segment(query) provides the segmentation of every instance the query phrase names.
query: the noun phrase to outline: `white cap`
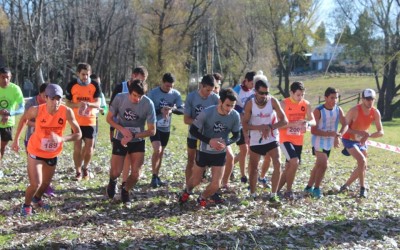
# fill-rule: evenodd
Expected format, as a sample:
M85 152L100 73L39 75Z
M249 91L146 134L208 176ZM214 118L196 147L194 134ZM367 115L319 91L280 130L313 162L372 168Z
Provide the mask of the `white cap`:
M255 85L258 81L263 81L268 87L269 88L270 88L270 84L266 76L262 74L258 74L254 76L253 81Z
M372 89L365 89L362 93L362 97L365 98L374 98L375 100L376 96L376 92Z

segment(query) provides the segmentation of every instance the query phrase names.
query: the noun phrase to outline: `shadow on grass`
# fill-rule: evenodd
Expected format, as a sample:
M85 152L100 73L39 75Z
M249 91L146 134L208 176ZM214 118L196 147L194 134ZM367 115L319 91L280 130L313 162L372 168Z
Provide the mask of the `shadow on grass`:
M318 221L311 223L300 225L278 227L270 223L261 224L259 229L250 231L245 229L240 228L232 232L227 232L208 229L204 233L193 235L176 236L164 235L156 237L143 237L140 233L136 235L129 234L128 240L123 241L107 240L107 237L101 240L90 241L92 243L81 244L73 243L69 244L53 242L49 243L43 243L31 246L34 249L55 249L64 248L69 249L73 248L86 249L126 249L141 249L158 248L167 249L171 248L184 249L197 247L204 248L240 248L245 249L249 248L256 249L271 248L276 249L285 248L308 248L335 247L340 246L345 243L355 244L361 242L376 240L382 241L383 246L385 242L385 236L391 238L399 236L400 232L398 226L400 223L399 217L384 216L379 218L362 220L358 219L353 220L331 221ZM123 219L118 215L114 215L109 218L110 222L117 219ZM17 245L12 248L23 248L23 245ZM23 230L19 232L28 232L29 230ZM174 214L175 217L183 214ZM36 227L30 226L30 230ZM143 213L142 217L147 217ZM53 222L52 227L56 226Z

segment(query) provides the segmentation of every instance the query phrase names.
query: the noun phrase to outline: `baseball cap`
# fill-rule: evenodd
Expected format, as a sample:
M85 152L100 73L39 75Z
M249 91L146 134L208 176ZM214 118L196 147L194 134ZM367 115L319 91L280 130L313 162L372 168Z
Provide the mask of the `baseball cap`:
M57 84L48 84L48 85L45 90L45 95L51 98L54 98L56 96L62 97L63 95L63 91L61 87Z
M362 97L365 98L374 98L375 100L376 96L376 92L372 89L365 89L362 93Z
M258 74L254 76L253 81L255 84L259 81L261 81L265 83L268 87L269 89L270 85L270 84L266 76L262 74Z

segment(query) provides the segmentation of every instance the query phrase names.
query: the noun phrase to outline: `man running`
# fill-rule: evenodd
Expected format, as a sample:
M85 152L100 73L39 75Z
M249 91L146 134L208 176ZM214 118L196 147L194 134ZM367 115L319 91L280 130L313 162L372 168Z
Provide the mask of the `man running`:
M106 119L109 124L118 131L114 135L111 162L110 177L107 189L107 193L110 199L113 199L116 193L117 178L120 176L124 166L124 160L128 154L131 168L131 172L126 181L122 183L121 192L121 199L124 204L129 205L130 201L129 191L135 186L139 178L141 169L144 162L145 146L145 142L144 138L155 135L156 131L156 116L153 102L148 97L144 95L146 91L146 83L140 80L133 80L129 86L129 93L121 93L116 96L111 105ZM147 129L144 128L147 122Z
M82 134L73 112L70 108L62 104L61 105L63 92L60 86L56 84L49 84L46 88L45 92L46 103L41 105L32 107L24 113L20 120L12 147L14 151L18 152L20 148L19 145L19 139L22 131L27 122L33 119L37 121L35 124L35 129L28 142L27 151L29 185L26 190L24 203L21 209L21 214L24 216L32 215L33 211L32 207L37 208L49 209L49 206L42 201L42 196L46 189L49 185L55 172L58 157L61 153L63 148L63 143L69 141L76 141L80 139ZM68 135L62 135L66 128L67 122L69 123L72 133Z
M362 93L362 98L361 103L350 109L346 115L346 123L349 127L347 131L342 137L342 141L345 148L343 153L346 155L351 155L357 162L357 168L353 171L351 175L344 185L340 188L340 192L344 192L347 191L349 186L357 179L359 179L360 189L359 198L367 198L367 192L365 184L365 180L367 167L367 150L366 141L370 138L378 138L383 136L384 132L381 120L381 115L378 109L373 108L376 97L375 91L371 89L365 89ZM376 132L370 134L368 131L372 123L375 123Z

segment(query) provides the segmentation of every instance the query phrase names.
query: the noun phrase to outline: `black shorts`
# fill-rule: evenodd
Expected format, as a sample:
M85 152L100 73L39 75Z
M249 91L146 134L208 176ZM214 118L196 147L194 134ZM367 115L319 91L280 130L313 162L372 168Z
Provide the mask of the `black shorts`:
M284 142L281 146L282 151L286 158L286 161L288 161L293 158L298 158L300 163L301 161L302 145L294 145L290 142Z
M198 147L199 140L195 139L187 138L187 147L191 149L197 149Z
M240 146L241 145L245 144L245 140L243 130L242 128L240 131L240 138L236 143L236 145Z
M168 143L170 135L170 132L164 132L157 130L156 129L156 134L154 136L150 136L150 138L151 142L156 141L160 141L162 147L166 147Z
M114 139L112 143L113 143L113 147L112 152L113 155L126 156L124 155L138 152L145 152L145 140L140 141L136 142L129 142L127 145L127 147L122 146L121 141L116 139Z
M0 135L1 141L11 141L12 139L12 127L7 127L5 128L0 128Z
M28 155L33 159L34 159L45 162L48 166L53 166L55 167L57 165L58 157L50 158L44 158L40 157L30 154Z
M211 154L203 152L198 150L197 152L196 150L196 165L200 167L206 167L221 166L221 167L225 165L226 159L226 152L217 154Z
M275 141L265 144L261 145L258 145L250 146L250 150L255 153L261 155L265 156L269 151L275 148L279 147L279 142Z
M86 138L88 139L92 139L96 138L96 126L80 126L80 128L82 132L82 139Z
M329 158L331 150L328 150L322 149L322 151L319 151L326 154L327 156L327 158ZM315 149L316 148L312 147L312 154L315 155Z

